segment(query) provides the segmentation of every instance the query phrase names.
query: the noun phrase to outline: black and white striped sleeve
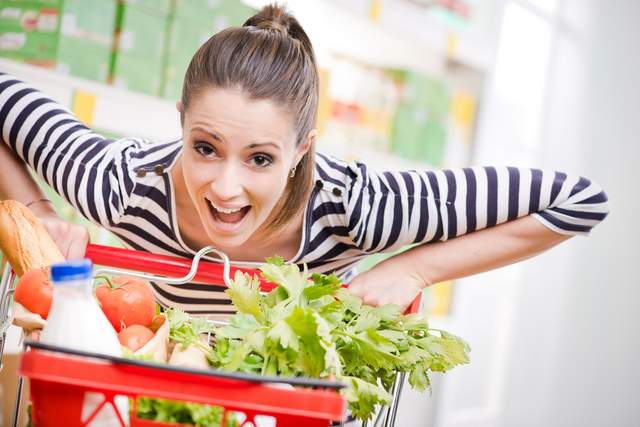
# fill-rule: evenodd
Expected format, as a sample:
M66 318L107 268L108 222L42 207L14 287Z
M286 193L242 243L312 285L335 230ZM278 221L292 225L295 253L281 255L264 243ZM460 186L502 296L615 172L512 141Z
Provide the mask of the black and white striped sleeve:
M74 206L86 217L106 227L114 225L122 214L134 186L134 180L131 155L140 145L141 141L132 139L115 141L104 138L85 126L65 108L28 85L7 74L0 73L0 129L3 142L24 161L58 193Z
M529 214L554 232L570 235L585 235L608 215L607 196L599 186L585 178L558 172L512 167L478 167L432 171L370 172L363 163L352 163L349 168L352 176L345 201L349 235L360 250L369 253L392 250L408 244L441 241L506 222Z

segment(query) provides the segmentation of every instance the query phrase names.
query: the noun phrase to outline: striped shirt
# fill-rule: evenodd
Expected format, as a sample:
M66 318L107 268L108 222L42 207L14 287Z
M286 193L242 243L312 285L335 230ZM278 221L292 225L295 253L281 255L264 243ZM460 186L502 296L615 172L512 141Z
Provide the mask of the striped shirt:
M307 265L311 272L334 273L345 279L356 263L370 254L393 251L405 245L441 241L506 222L530 214L551 230L567 235L586 234L607 216L608 208L607 197L600 187L585 178L558 172L512 167L478 167L444 170L372 171L362 162L346 162L319 153L316 159L314 188L306 205L300 248L290 262ZM112 140L104 138L82 124L66 109L26 84L0 72L0 126L3 141L39 175L84 216L116 234L126 247L161 254L189 257L195 253L182 239L177 225L174 189L170 173L179 158L182 148L181 140L154 143L134 138ZM206 284L171 285L154 283L153 288L158 301L165 306L178 306L192 313L211 314L230 313L233 309L221 286ZM238 264L253 266L258 264L242 262Z

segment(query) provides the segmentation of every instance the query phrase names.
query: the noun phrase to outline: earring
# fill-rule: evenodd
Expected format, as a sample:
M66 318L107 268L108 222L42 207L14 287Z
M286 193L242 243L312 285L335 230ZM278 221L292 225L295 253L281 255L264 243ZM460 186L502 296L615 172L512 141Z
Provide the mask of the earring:
M289 176L291 178L293 178L295 175L297 165L292 168L291 168Z

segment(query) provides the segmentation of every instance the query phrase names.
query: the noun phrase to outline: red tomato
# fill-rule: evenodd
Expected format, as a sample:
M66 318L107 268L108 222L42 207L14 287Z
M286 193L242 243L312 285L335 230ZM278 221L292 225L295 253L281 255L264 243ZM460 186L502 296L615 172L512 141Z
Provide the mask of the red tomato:
M111 284L107 283L103 283L96 288L96 296L104 313L116 331L119 332L124 328L133 325L141 325L146 327L150 326L155 315L156 311L156 302L148 284L140 279L128 276L118 276L111 280Z
M132 325L122 330L118 335L119 343L134 352L141 348L149 341L153 338L154 334L151 330L143 326L139 325Z
M49 279L49 273L48 269L34 269L24 274L20 279L16 287L14 297L15 301L24 306L27 310L40 315L43 319L47 319L51 307L53 290L52 286Z

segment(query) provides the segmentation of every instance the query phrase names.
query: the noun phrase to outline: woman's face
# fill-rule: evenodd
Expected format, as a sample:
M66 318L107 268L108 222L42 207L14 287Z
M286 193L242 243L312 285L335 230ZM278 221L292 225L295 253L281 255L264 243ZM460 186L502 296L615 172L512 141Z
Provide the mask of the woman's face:
M310 146L310 140L296 147L296 135L291 116L269 100L252 100L240 89L211 88L198 93L191 101L188 110L184 112L182 169L187 190L208 237L214 245L221 247L236 247L246 242L265 221L283 193L289 177L290 169L299 162Z

